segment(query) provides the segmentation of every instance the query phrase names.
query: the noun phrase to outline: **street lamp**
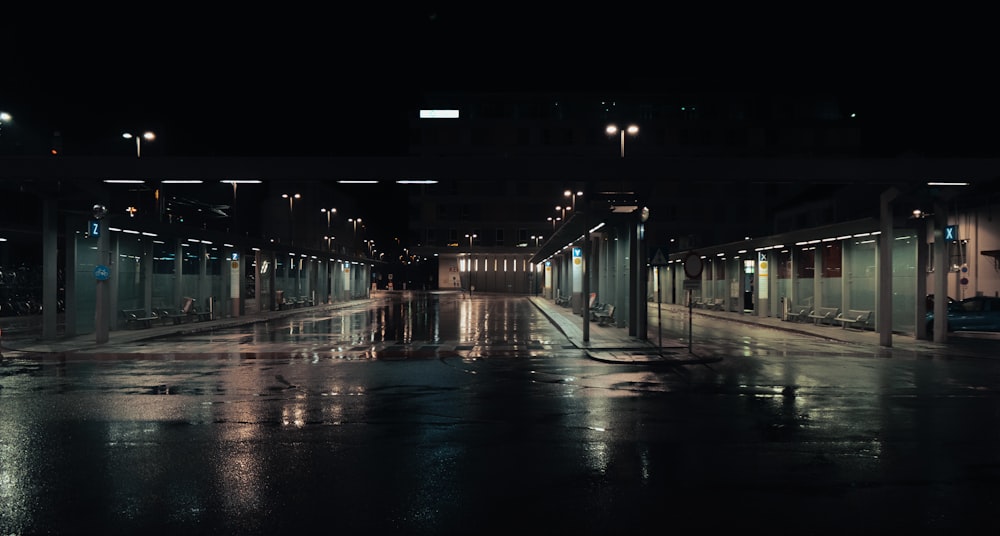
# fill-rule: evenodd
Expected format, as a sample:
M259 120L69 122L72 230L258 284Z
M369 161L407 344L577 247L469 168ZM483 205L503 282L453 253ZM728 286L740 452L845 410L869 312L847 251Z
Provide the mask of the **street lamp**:
M555 210L560 211L561 211L561 218L559 219L565 220L565 213L567 210L571 210L571 208L567 206L555 206Z
M155 140L155 135L152 131L148 131L140 135L134 135L128 132L123 133L122 136L125 139L135 139L137 158L141 157L141 141L144 140L150 142Z
M539 240L543 238L543 236L539 235L532 235L531 238L535 240L535 247L537 248L539 244Z
M363 220L360 218L349 218L348 221L353 223L353 229L352 248L356 249L357 237L357 225Z
M479 236L476 234L468 234L464 235L469 239L470 246L469 253L468 269L469 273L469 294L471 298L472 293L475 289L473 282L473 275L474 273L472 265L473 260L472 253L473 239Z
M331 215L336 214L338 210L335 208L321 208L321 212L326 213L327 224L328 232L331 224Z
M561 220L561 218L557 218L549 217L548 216L547 221L549 221L552 223L553 231L554 233L556 225L556 222Z
M625 137L626 131L629 135L636 136L639 130L638 126L633 124L623 129L619 129L616 125L611 124L606 127L606 132L610 137L620 132L620 154L623 159L625 155Z
M563 192L565 197L571 197L572 200L571 203L572 210L575 210L575 201L577 196L583 196L583 191L572 192L571 190L567 190Z
M293 194L283 193L281 198L287 198L289 202L290 224L290 243L294 245L294 199L300 199L301 195L297 193Z
M326 213L327 225L327 230L328 234L330 233L331 219L331 215L336 214L337 210L336 208L321 208L321 212ZM329 240L333 237L325 237L328 241L328 249L330 249L330 244Z

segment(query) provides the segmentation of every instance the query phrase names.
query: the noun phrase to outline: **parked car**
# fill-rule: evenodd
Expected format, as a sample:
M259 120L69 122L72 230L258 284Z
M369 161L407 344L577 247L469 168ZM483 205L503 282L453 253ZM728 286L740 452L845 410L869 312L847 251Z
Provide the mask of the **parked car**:
M949 302L947 312L947 332L966 331L1000 331L1000 297L976 296L953 302ZM928 339L933 337L934 313L931 309L926 315Z
M926 311L933 311L934 301L934 294L928 294L926 297ZM952 297L948 296L947 299L948 304L952 304L956 301Z

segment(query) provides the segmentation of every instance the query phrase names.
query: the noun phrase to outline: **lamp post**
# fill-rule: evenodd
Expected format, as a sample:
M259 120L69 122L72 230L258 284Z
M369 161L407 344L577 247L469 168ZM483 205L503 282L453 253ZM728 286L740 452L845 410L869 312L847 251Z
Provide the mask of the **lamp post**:
M477 237L476 233L464 235L469 239L470 248L469 251L469 296L471 297L473 292L475 289L473 282L473 274L474 274L472 262L472 253L473 239Z
M567 210L571 210L571 208L567 206L556 206L554 210L561 211L561 218L559 219L565 220L565 213Z
M362 222L362 218L350 218L347 220L353 224L352 249L356 250L357 238L357 225Z
M301 195L297 193L293 194L283 193L281 198L287 198L289 202L290 224L290 243L294 245L294 199L300 199Z
M555 231L556 223L556 222L560 220L562 218L557 218L549 217L546 220L552 222L553 232Z
M570 190L564 190L564 196L570 198L571 198L571 209L575 211L575 201L577 196L582 196L584 192L580 191L574 192Z
M137 158L141 157L141 141L145 140L148 142L154 141L156 136L153 132L147 131L140 135L134 135L128 132L123 133L122 136L125 139L135 139L136 150Z
M535 247L537 248L539 244L539 240L543 238L543 236L539 235L532 235L531 237L534 241L535 239Z
M331 225L331 216L337 213L337 208L321 208L321 212L326 213L327 225L328 232Z
M625 156L625 134L627 133L633 136L637 135L639 128L633 124L621 129L615 124L611 124L606 127L606 132L610 137L620 132L620 155L623 159Z
M326 213L327 227L327 234L330 235L331 220L331 216L337 213L337 208L321 208L321 212ZM333 238L332 236L324 236L328 241L327 245L329 250L331 247L329 240Z

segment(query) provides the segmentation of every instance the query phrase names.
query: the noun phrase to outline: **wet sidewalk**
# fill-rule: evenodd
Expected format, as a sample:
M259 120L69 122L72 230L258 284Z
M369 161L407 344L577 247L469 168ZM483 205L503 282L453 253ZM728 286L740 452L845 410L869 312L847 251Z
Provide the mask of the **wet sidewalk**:
M806 338L845 343L843 349L857 349L858 355L907 356L958 356L988 359L1000 359L1000 333L950 333L948 342L942 343L918 339L908 334L892 333L891 346L882 346L879 333L870 329L845 328L840 325L821 324L785 320L775 317L761 317L748 313L709 310L671 304L647 303L647 336L645 340L628 335L627 328L600 326L595 322L590 323L588 340L584 340L582 315L572 312L571 308L555 305L552 301L532 296L531 301L559 328L574 345L587 351L591 358L605 361L627 363L671 363L678 364L711 362L722 359L715 350L694 340L687 343L687 334L660 332L658 318L686 319L692 314L698 323L713 322L732 322L778 330Z
M528 299L561 331L574 346L585 351L590 358L607 362L650 365L661 364L680 365L713 362L721 359L705 349L694 345L689 346L673 340L666 340L661 347L655 324L651 326L651 336L645 340L628 334L628 329L609 325L602 326L597 322L590 322L585 336L583 325L584 320L581 314L573 313L572 309L554 304L551 300L533 296Z
M110 330L107 343L96 343L96 334L90 333L69 337L61 336L51 340L40 340L40 328L9 323L3 326L0 332L0 351L14 351L30 353L54 353L95 349L103 346L123 344L154 339L170 335L198 333L257 323L300 314L321 312L371 303L372 299L360 299L328 304L324 304L303 308L297 308L275 311L268 311L240 316L205 320L192 320L177 324L164 321L147 327ZM37 317L31 320L40 321Z

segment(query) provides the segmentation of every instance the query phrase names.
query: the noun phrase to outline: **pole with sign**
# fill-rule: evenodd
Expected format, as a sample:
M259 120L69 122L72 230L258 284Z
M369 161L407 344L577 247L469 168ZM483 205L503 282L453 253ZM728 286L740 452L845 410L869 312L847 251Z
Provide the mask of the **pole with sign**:
M689 328L688 347L689 353L692 353L693 310L692 290L700 288L700 278L703 268L703 263L700 255L694 252L690 252L684 260L684 270L687 277L684 282L684 288L687 292L687 298L689 310Z
M240 298L242 282L242 274L239 256L239 252L230 252L230 292L232 312L232 317L238 317L240 309Z

